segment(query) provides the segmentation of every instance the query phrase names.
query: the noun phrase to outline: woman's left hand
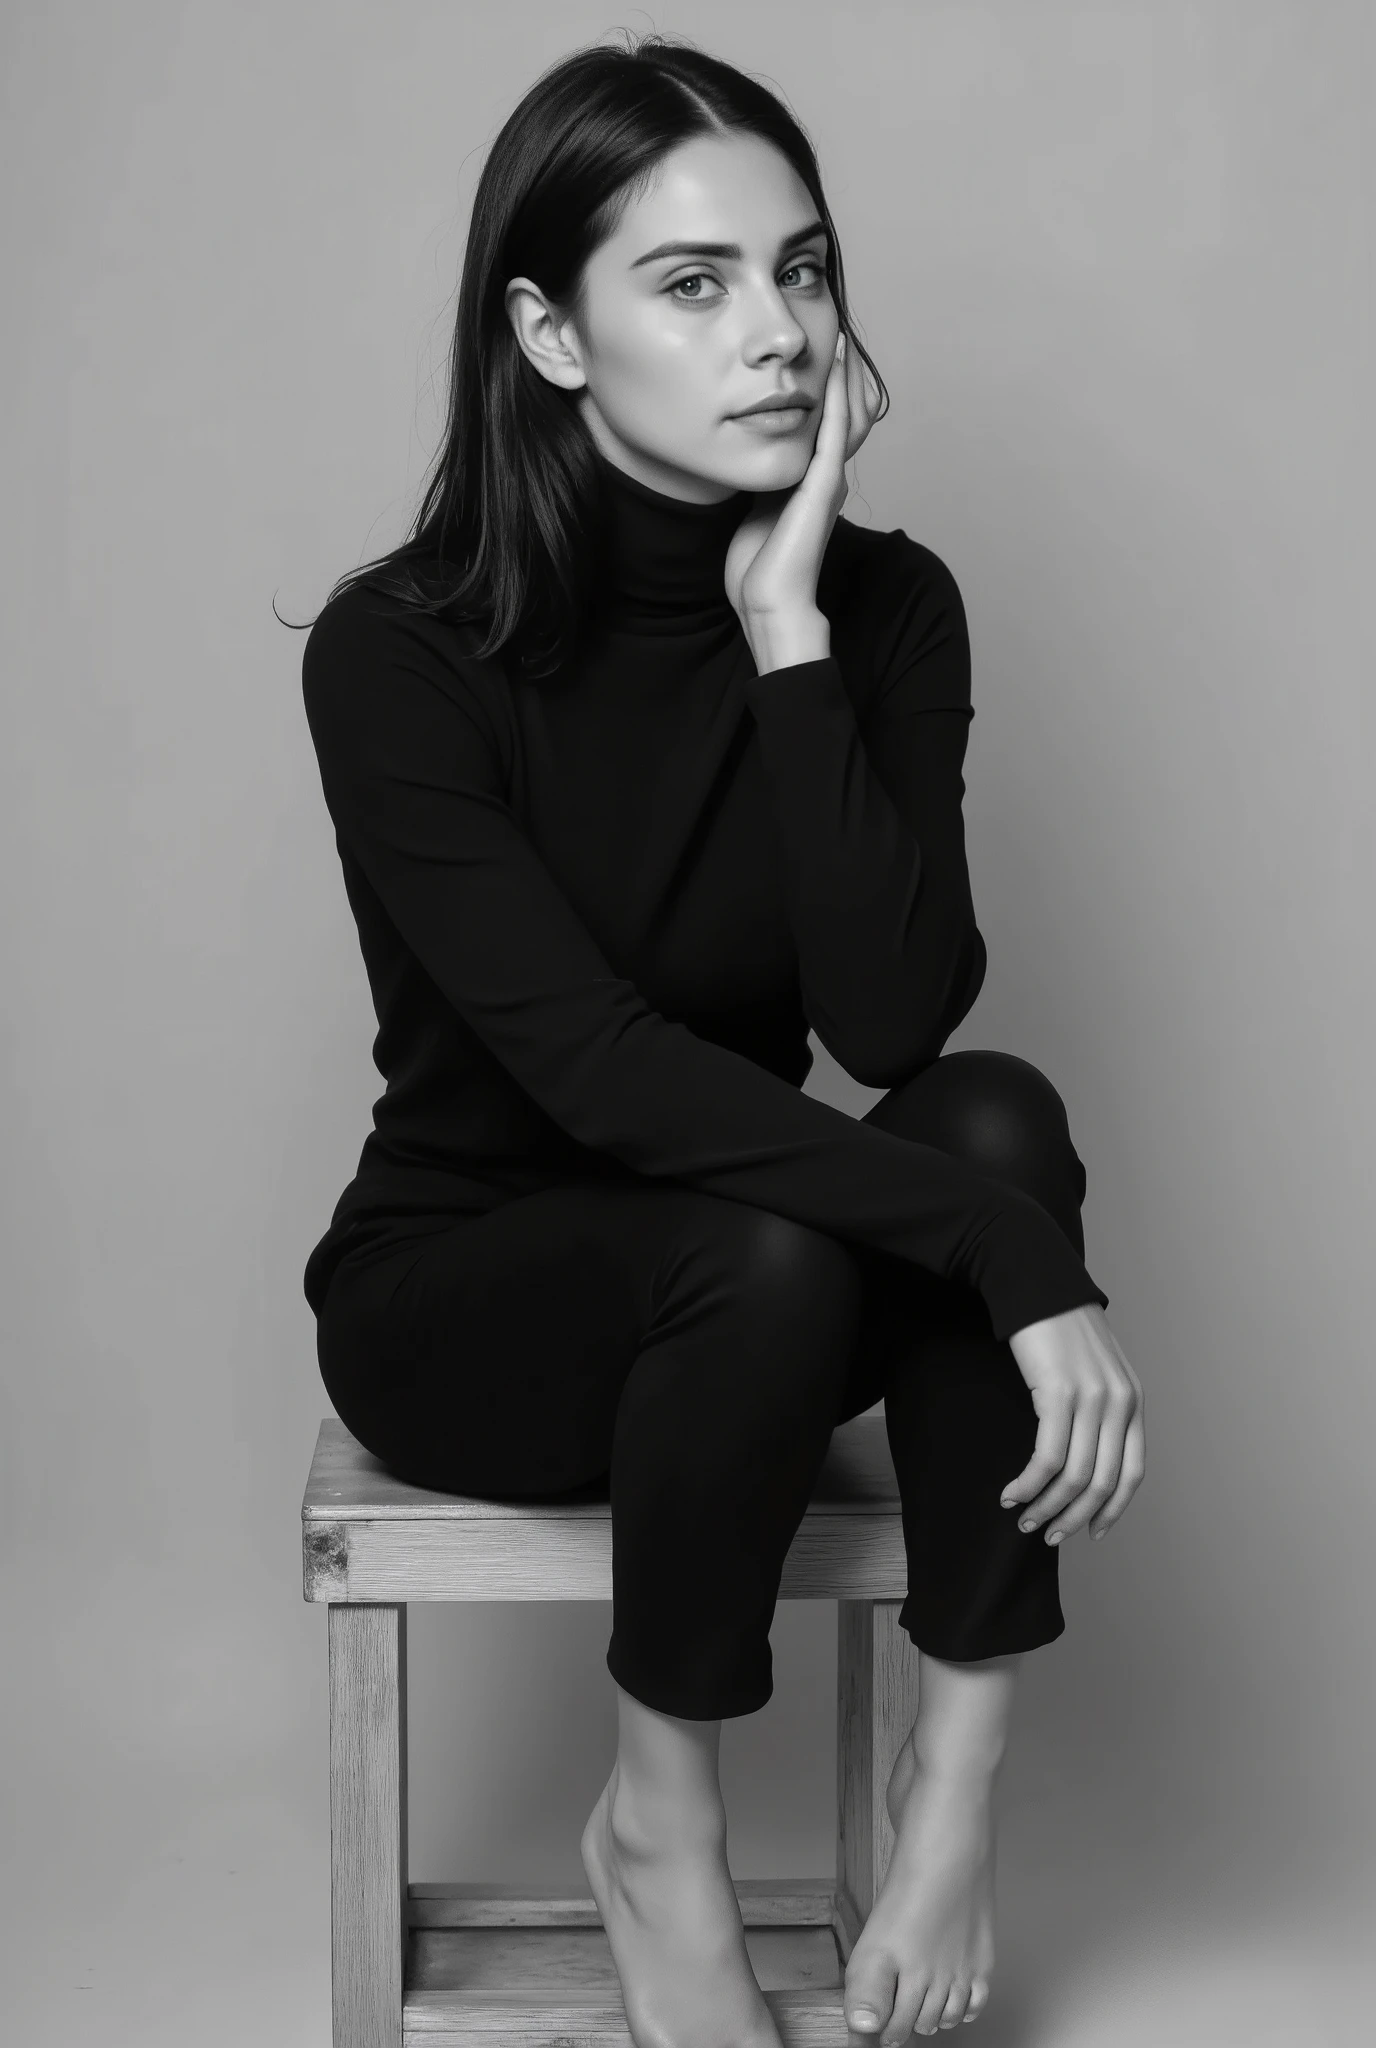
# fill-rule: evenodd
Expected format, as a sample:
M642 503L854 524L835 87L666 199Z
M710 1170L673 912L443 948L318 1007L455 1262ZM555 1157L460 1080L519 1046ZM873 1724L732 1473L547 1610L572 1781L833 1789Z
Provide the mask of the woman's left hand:
M756 494L752 508L733 535L725 562L725 589L751 643L787 625L805 622L816 610L817 583L823 556L837 516L849 492L844 466L871 432L881 400L859 357L843 347L842 335L824 390L822 415L810 464L798 484L785 491Z

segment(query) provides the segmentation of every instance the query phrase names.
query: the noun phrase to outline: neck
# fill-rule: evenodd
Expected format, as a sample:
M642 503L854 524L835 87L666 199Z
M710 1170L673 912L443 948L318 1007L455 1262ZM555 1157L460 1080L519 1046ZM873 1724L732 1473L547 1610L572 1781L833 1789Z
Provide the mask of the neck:
M751 494L741 489L716 502L705 504L674 497L633 478L597 449L606 518L600 574L601 594L606 615L615 623L710 624L734 615L725 591L725 561L730 541L743 517Z

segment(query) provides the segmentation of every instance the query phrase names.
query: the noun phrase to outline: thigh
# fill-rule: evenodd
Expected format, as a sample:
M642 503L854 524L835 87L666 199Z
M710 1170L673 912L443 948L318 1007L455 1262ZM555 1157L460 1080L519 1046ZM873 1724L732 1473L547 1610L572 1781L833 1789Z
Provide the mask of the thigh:
M617 1404L652 1313L658 1273L670 1249L696 1221L670 1191L580 1185L539 1190L373 1260L340 1263L322 1307L317 1338L322 1376L339 1415L359 1440L400 1474L443 1489L516 1499L587 1486L606 1473Z
M596 1487L605 1497L618 1423L662 1408L686 1432L757 1427L760 1410L833 1412L855 1337L861 1287L847 1246L753 1206L671 1184L591 1184L542 1190L375 1259L341 1262L322 1306L317 1338L322 1374L335 1408L355 1436L396 1471L418 1483L491 1497L534 1498Z

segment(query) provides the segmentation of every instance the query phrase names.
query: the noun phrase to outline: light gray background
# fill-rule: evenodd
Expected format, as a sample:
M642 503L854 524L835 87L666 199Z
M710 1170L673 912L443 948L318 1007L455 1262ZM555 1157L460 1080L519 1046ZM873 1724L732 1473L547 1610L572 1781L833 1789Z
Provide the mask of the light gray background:
M1056 1080L1089 1172L1088 1261L1150 1398L1148 1481L1110 1540L1063 1556L1068 1634L1027 1662L1004 1785L996 1991L979 2036L998 2044L1358 2042L1376 1989L1356 1954L1372 1911L1372 805L1371 10L1351 3L682 5L621 14L578 5L48 3L5 11L3 540L6 1120L4 1530L5 2025L16 2044L315 2044L328 2039L325 1628L299 1597L298 1504L324 1396L299 1272L355 1162L376 1090L370 1004L298 695L302 642L271 616L312 617L337 574L400 537L432 450L466 214L486 143L544 63L617 24L675 30L780 83L818 142L863 332L891 382L894 409L863 451L850 517L908 529L951 563L969 608L976 673L967 817L975 900L992 962L978 1007L952 1043L1018 1051ZM413 1610L413 1875L581 1878L576 1839L613 1756L607 1607ZM831 1858L834 1608L780 1607L773 1702L724 1731L736 1875L823 1870ZM857 1112L874 1099L822 1062L811 1087Z

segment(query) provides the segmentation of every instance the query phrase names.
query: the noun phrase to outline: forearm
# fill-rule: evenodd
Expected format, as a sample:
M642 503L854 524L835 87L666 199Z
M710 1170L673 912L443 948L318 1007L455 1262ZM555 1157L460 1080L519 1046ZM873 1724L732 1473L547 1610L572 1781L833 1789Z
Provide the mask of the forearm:
M830 624L825 614L815 608L774 615L747 615L743 622L743 629L759 675L778 669L827 658L831 653Z
M984 965L966 874L959 810L959 761L968 727L958 714L938 713L920 726L904 720L888 771L899 775L909 817L902 815L869 758L843 678L830 654L828 621L796 615L752 622L757 678L748 686L786 864L789 913L798 949L802 993L810 1021L825 1045L855 1078L885 1087L937 1052L972 1003Z

